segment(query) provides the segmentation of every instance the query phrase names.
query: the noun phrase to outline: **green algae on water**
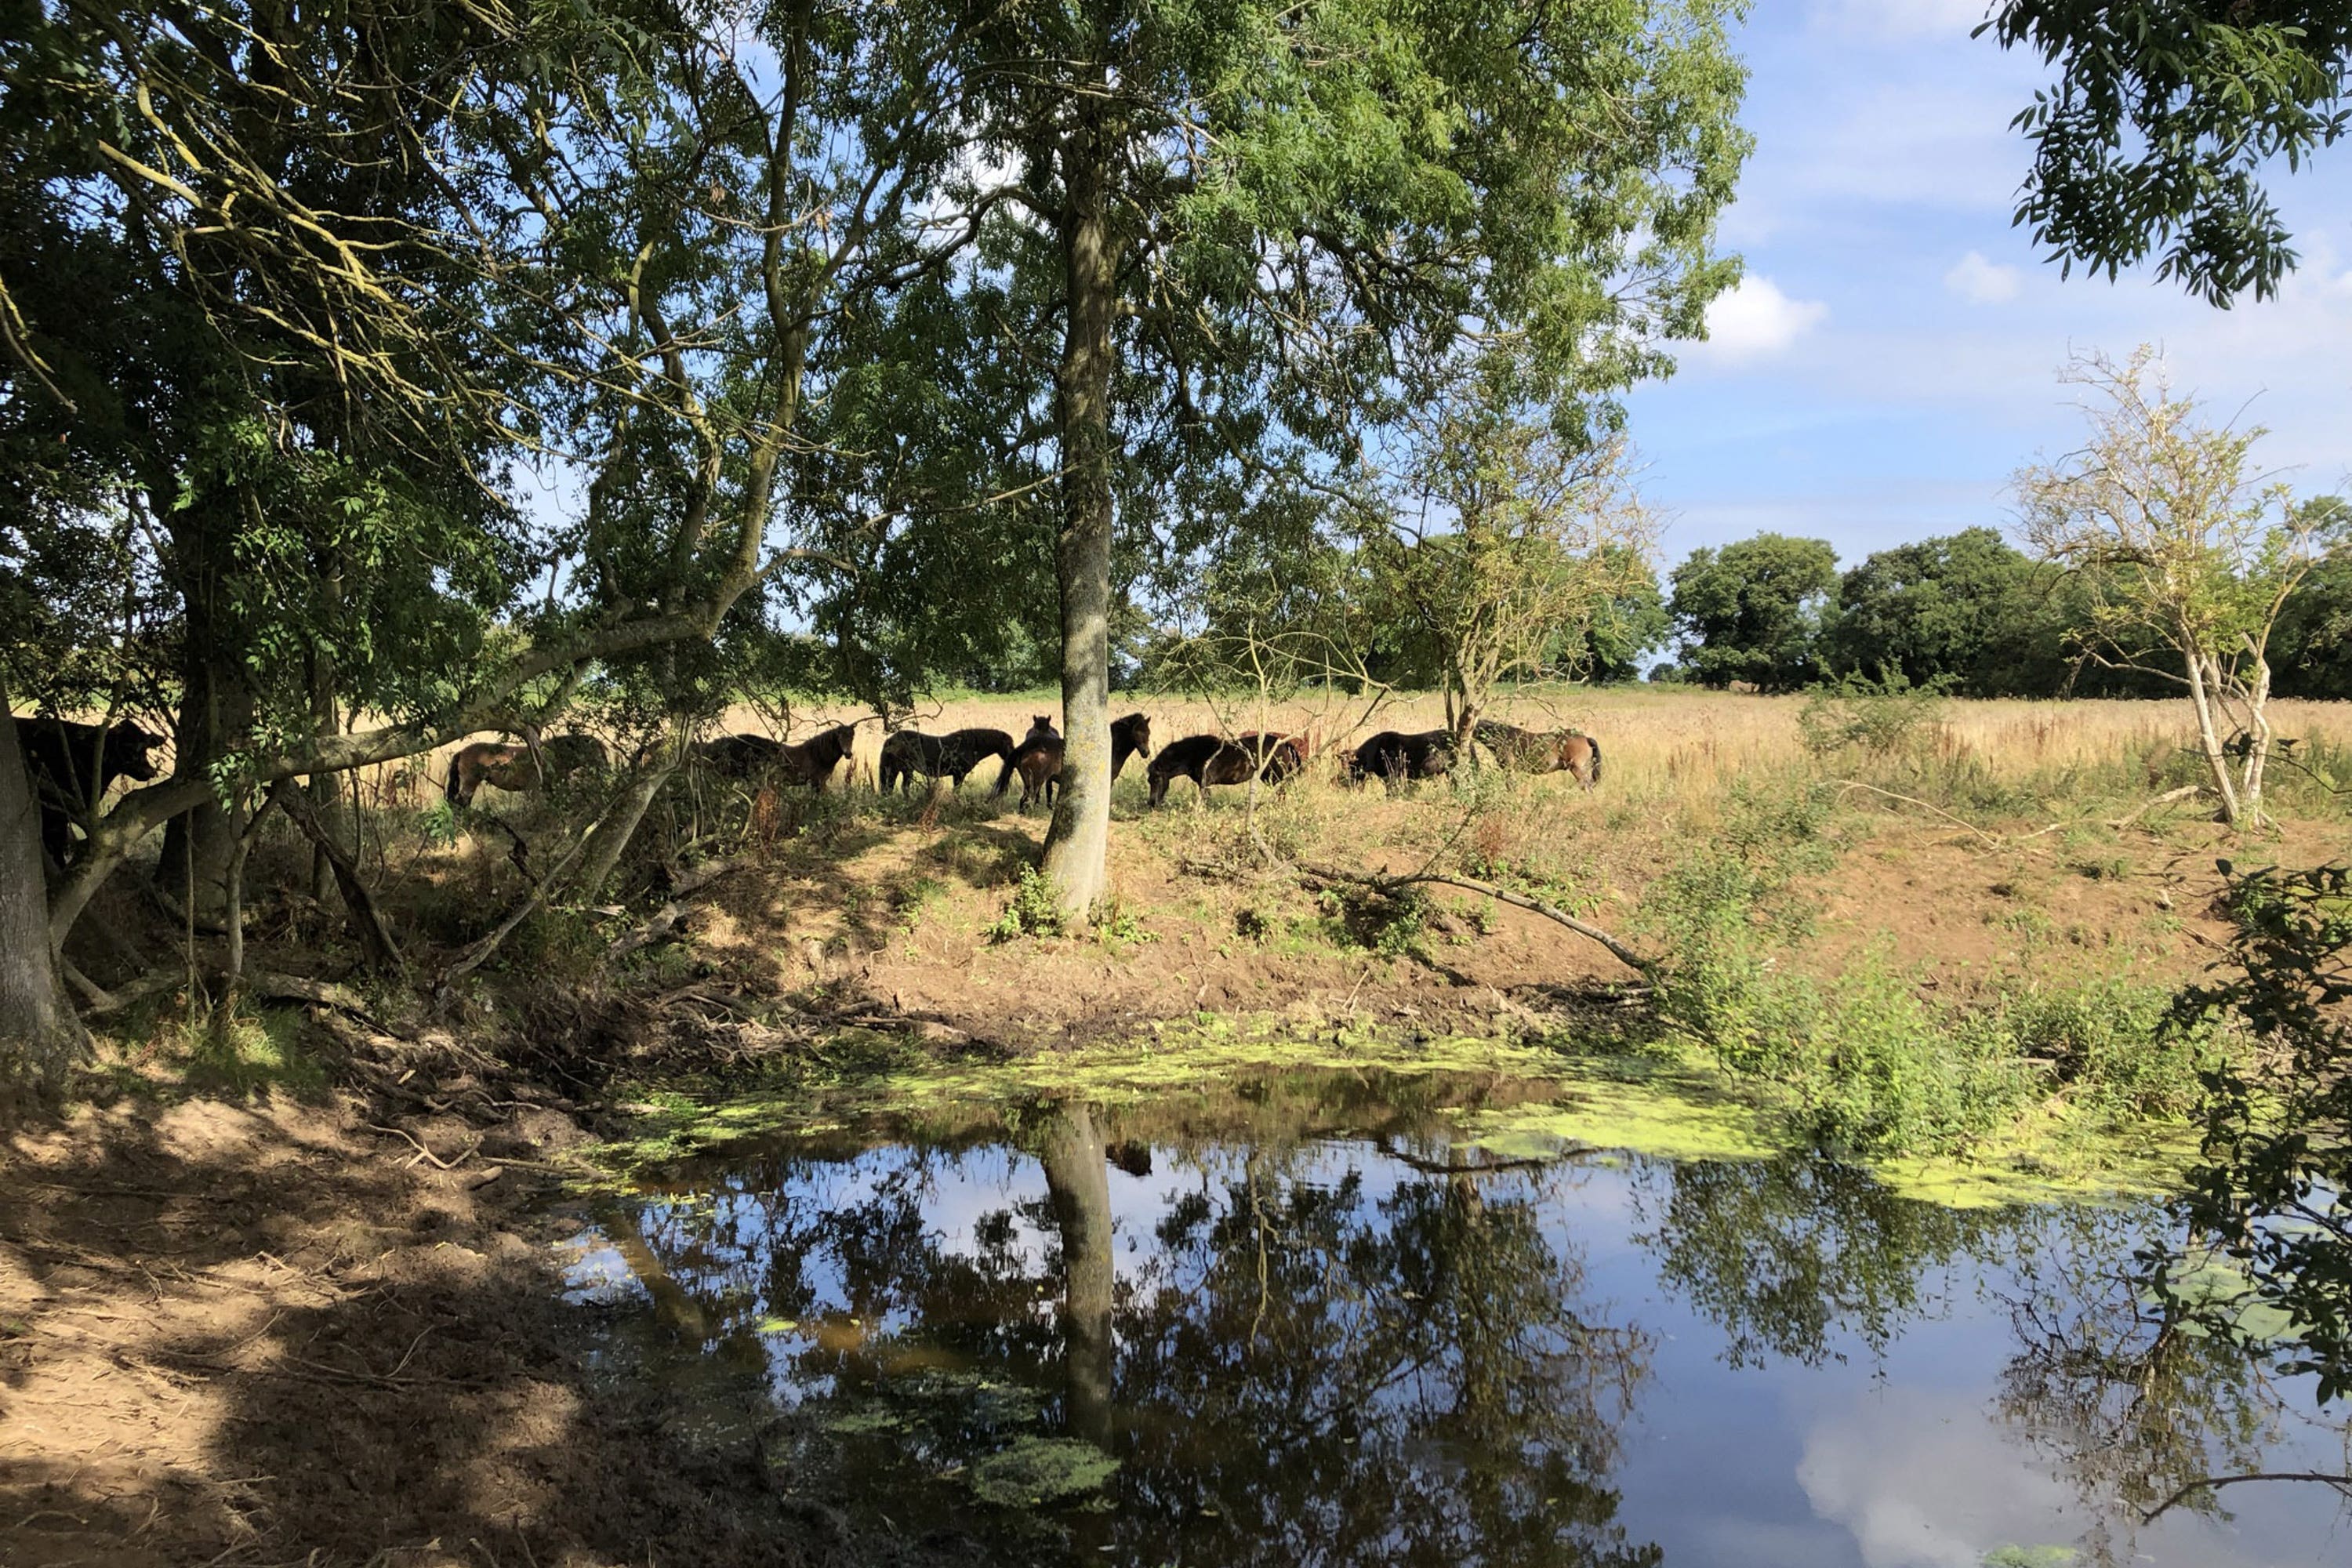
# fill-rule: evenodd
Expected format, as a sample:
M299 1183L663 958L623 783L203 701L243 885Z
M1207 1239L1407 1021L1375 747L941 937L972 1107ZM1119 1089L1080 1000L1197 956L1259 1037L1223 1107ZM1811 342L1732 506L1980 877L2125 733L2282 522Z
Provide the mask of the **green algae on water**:
M770 1091L704 1103L674 1094L647 1098L633 1137L614 1140L601 1156L616 1174L651 1170L756 1138L856 1132L887 1121L899 1136L932 1142L1015 1134L1025 1106L1077 1098L1136 1122L1144 1135L1171 1125L1198 1135L1224 1121L1227 1136L1255 1136L1248 1109L1275 1090L1312 1095L1316 1082L1345 1086L1361 1101L1419 1100L1407 1121L1443 1143L1496 1162L1543 1161L1607 1151L1675 1161L1752 1161L1791 1153L1781 1091L1727 1073L1694 1053L1590 1058L1513 1037L1407 1037L1371 1028L1318 1026L1292 1016L1201 1016L1117 1047L1087 1047L1004 1060L905 1064L905 1056L886 1056L884 1071L820 1088ZM1948 1208L2132 1201L2172 1191L2194 1150L2184 1130L2078 1120L2061 1106L1960 1155L1885 1158L1862 1163L1895 1194ZM1334 1122L1318 1135L1343 1136L1364 1128Z
M1099 1489L1119 1468L1119 1461L1088 1442L1069 1438L1026 1436L973 1463L966 1479L980 1500L1001 1507L1031 1507L1076 1497Z

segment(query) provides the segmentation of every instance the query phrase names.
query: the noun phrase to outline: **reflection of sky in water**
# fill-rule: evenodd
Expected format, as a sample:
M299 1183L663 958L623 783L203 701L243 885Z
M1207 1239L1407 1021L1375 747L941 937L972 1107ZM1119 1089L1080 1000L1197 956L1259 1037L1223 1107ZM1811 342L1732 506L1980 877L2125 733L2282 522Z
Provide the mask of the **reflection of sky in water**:
M1995 1406L1994 1393L2017 1342L2002 1296L2008 1269L1969 1258L1923 1266L1912 1302L1883 1353L1835 1325L1814 1360L1727 1356L1726 1332L1661 1276L1654 1191L1672 1173L1637 1161L1483 1178L1494 1201L1533 1195L1544 1239L1583 1267L1579 1310L1643 1331L1655 1342L1607 1483L1622 1496L1617 1516L1632 1542L1655 1542L1670 1568L1975 1568L1992 1548L2072 1542L2099 1522L2073 1485ZM950 1153L886 1146L835 1162L791 1163L777 1191L739 1184L644 1207L641 1231L669 1269L697 1292L751 1311L771 1233L906 1194L940 1256L1015 1264L1024 1274L1050 1279L1058 1247L1045 1177L1037 1159L997 1146ZM2186 1568L2233 1568L2352 1562L2352 1542L2325 1489L2261 1486L2225 1494L2232 1521L2177 1511L2128 1542L2119 1560ZM1193 1194L1215 1200L1250 1176L1241 1150L1180 1154L1158 1149L1145 1176L1109 1167L1113 1269L1124 1288L1184 1293L1201 1289L1201 1254L1165 1258L1156 1234L1173 1205ZM862 1310L852 1260L819 1246L798 1255L799 1315L757 1319L772 1391L786 1403L826 1394L833 1381L794 1370L825 1321ZM1330 1189L1355 1174L1368 1212L1425 1176L1368 1143L1329 1142L1278 1162L1285 1186ZM626 1258L593 1235L566 1274L573 1299L610 1300L635 1293ZM2341 1435L2292 1421L2285 1439L2262 1455L2265 1468L2331 1468L2342 1466ZM856 1326L867 1341L919 1330L903 1299ZM1039 1323L1055 1321L1050 1294L1033 1306Z

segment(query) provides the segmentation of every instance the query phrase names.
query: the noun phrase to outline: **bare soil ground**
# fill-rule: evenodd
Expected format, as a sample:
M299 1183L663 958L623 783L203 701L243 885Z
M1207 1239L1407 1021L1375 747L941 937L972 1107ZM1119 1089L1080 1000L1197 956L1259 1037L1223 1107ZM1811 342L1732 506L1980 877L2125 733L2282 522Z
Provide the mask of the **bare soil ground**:
M0 1150L0 1559L16 1568L163 1564L369 1564L387 1568L912 1563L935 1561L953 1543L853 1542L829 1511L788 1499L756 1433L713 1445L663 1405L661 1391L593 1375L593 1313L562 1302L550 1243L578 1219L543 1203L536 1163L583 1136L562 1110L517 1103L499 1120L424 1114L394 1131L361 1100L338 1093L312 1100L123 1101L18 1137Z

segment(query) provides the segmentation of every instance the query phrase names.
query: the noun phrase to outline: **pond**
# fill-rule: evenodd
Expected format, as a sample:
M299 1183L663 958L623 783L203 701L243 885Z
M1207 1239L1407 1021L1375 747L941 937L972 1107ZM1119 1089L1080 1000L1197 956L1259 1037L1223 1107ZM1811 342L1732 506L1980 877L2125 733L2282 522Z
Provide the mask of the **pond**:
M2136 1563L2215 1568L2352 1562L2341 1499L2325 1486L2254 1483L2141 1516L2206 1474L2346 1468L2347 1435L2297 1383L2270 1381L2221 1343L2166 1328L2129 1280L2133 1248L2161 1218L2153 1204L1952 1208L1898 1195L1864 1172L1804 1159L1671 1160L1567 1145L1507 1156L1461 1140L1462 1113L1543 1106L1559 1086L1495 1074L1271 1070L1118 1103L1052 1099L959 1104L748 1141L665 1170L602 1212L574 1243L573 1295L607 1313L601 1353L609 1375L669 1380L689 1439L745 1446L809 1502L976 1563L1716 1565L1863 1568Z

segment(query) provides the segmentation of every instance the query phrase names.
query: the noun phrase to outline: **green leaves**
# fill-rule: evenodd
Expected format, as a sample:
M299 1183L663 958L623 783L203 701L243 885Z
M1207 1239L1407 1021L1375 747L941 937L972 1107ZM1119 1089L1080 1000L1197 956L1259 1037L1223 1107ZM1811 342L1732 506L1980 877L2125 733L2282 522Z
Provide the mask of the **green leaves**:
M2266 299L2298 260L2285 226L2263 181L2270 163L2293 168L2343 136L2352 118L2346 88L2352 67L2352 5L2344 0L2304 0L2290 5L2249 5L2242 0L2009 0L1984 26L2006 47L2029 47L2059 69L2059 79L2011 122L2035 144L2034 164L2015 215L2068 270L2076 263L2110 276L2157 254L2158 275L2223 308L2246 292Z

